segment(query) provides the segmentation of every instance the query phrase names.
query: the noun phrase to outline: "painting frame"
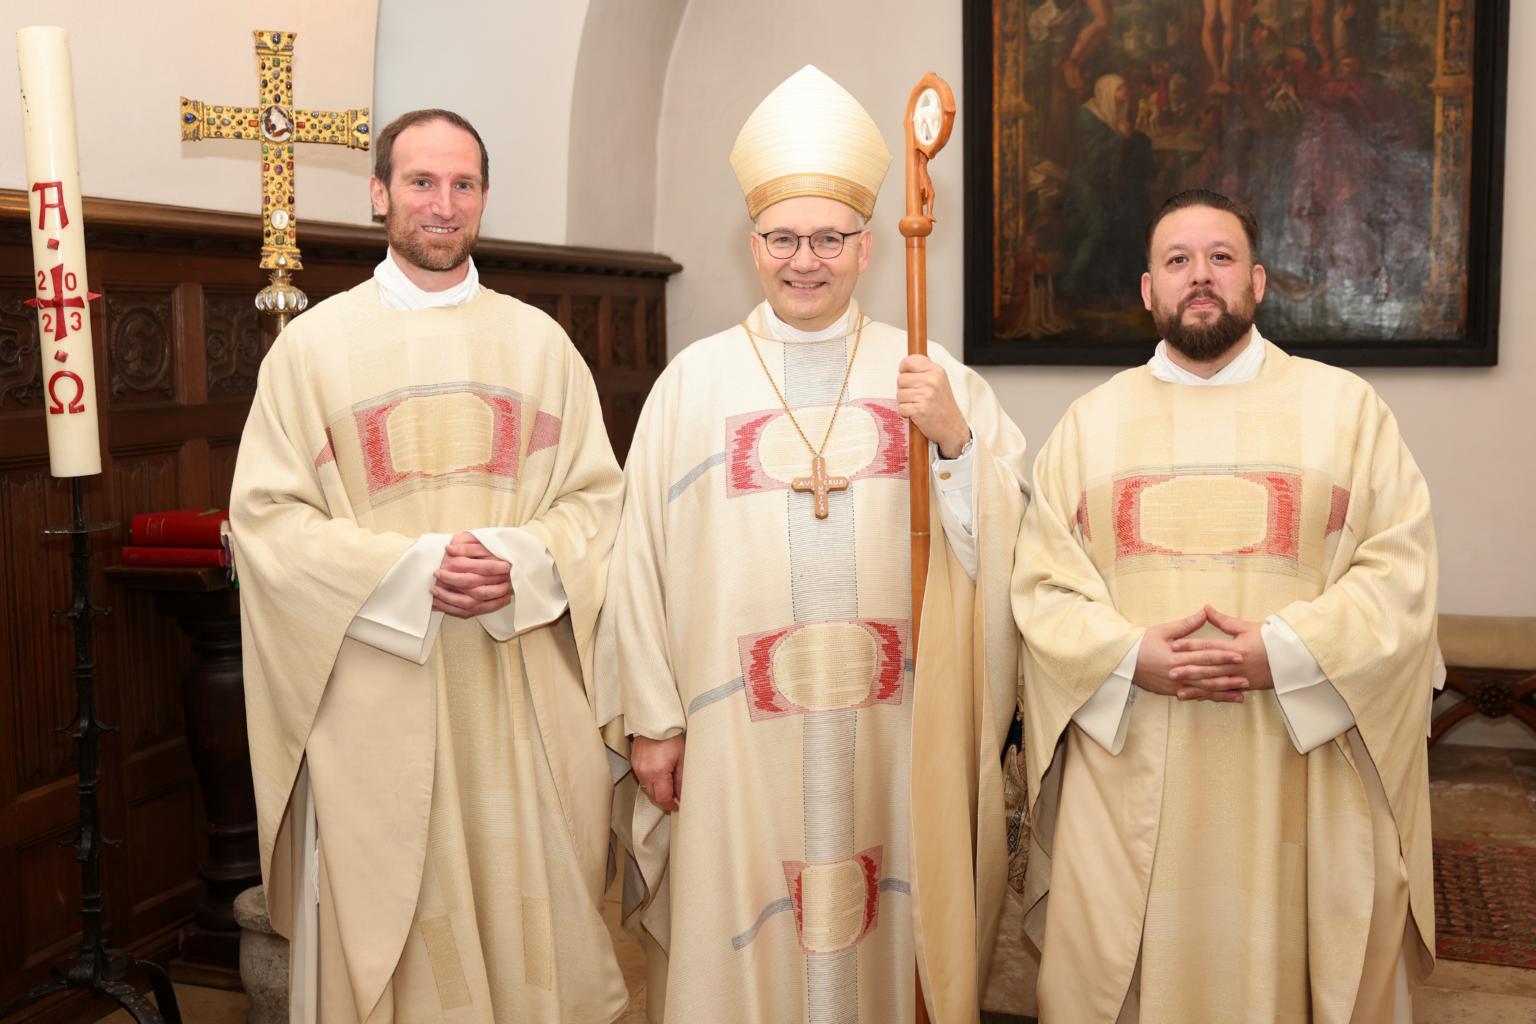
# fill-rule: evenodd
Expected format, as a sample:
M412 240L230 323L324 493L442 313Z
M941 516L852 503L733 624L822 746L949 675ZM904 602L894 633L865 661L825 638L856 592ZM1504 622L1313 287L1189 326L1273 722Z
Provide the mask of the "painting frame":
M1388 339L1351 336L1348 323L1324 324L1328 340L1296 340L1266 329L1266 335L1292 353L1343 366L1488 366L1497 365L1507 96L1509 0L1477 0L1470 42L1470 88L1460 94L1469 98L1473 109L1464 170L1466 199L1459 212L1462 270L1459 279L1464 313L1453 336L1417 336ZM974 365L1074 365L1131 366L1148 360L1156 343L1155 330L1137 295L1133 304L1145 321L1145 339L1134 340L1094 338L1070 331L1031 340L998 337L996 312L1003 307L996 236L997 202L994 185L1006 168L999 168L994 148L995 79L994 12L999 4L1036 4L1036 0L962 0L965 182L965 362ZM1435 150L1441 148L1441 100L1436 100ZM1440 20L1457 0L1438 0ZM1255 320L1265 327L1265 308L1261 305ZM1443 191L1437 174L1431 191Z

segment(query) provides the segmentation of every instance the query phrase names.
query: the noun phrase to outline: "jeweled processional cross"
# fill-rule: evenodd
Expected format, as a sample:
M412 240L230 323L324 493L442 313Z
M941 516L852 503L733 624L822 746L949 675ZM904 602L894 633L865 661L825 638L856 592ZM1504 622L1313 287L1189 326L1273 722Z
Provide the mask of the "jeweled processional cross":
M258 307L279 315L280 327L287 313L301 312L308 299L288 282L290 272L303 268L296 233L294 158L296 143L334 144L367 151L370 147L371 129L368 107L335 111L298 109L294 106L292 70L296 32L258 30L254 32L260 87L259 107L229 106L181 97L181 131L183 140L222 139L261 141L263 243L260 267L272 271L272 284L258 299ZM269 298L270 309L261 298Z

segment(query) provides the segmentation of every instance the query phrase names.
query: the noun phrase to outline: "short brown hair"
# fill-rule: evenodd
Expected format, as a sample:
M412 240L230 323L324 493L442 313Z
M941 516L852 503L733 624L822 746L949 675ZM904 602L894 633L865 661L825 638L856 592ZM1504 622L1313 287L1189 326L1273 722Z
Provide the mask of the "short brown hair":
M394 142L403 131L412 126L437 121L444 121L469 133L479 145L481 156L481 189L489 188L489 163L487 150L481 136L468 120L455 112L438 108L430 108L405 113L391 122L378 134L374 143L374 174L388 189L392 170L392 151Z
M1230 213L1238 219L1244 230L1250 249L1250 259L1257 263L1260 235L1258 222L1250 207L1244 203L1212 190L1202 189L1191 189L1172 195L1155 213L1147 226L1145 242L1148 266L1152 261L1152 241L1156 226L1165 218L1178 210L1195 206L1202 206Z

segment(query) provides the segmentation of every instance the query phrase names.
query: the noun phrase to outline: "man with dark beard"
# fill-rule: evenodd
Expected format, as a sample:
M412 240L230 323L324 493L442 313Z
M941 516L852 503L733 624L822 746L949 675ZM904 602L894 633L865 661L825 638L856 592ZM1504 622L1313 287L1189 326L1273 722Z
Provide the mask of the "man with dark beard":
M535 308L481 287L471 258L490 178L485 148L470 123L448 111L424 109L399 118L379 133L371 191L375 210L386 217L389 251L370 280L302 314L280 335L263 363L234 478L231 518L240 572L246 697L263 875L273 925L292 940L291 1018L294 1022L517 1021L608 1022L624 1011L628 996L601 914L612 778L588 699L594 626L618 519L622 479L603 427L591 373L558 324Z
M1025 641L1023 696L1034 850L1026 883L1027 929L1043 951L1038 994L1041 1021L1229 1020L1410 1021L1408 982L1432 965L1434 923L1425 737L1433 688L1444 679L1435 636L1437 557L1427 488L1384 402L1355 374L1287 354L1262 338L1252 319L1266 289L1255 220L1246 207L1214 192L1188 191L1169 199L1149 225L1142 295L1163 339L1148 365L1123 372L1074 403L1038 456L1013 579L1013 609Z

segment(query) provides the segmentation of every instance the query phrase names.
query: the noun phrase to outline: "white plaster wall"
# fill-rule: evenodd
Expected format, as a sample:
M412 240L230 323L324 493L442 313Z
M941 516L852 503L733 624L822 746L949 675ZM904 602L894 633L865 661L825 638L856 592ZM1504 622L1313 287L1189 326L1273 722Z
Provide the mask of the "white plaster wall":
M750 16L735 4L692 3L683 16L666 84L659 131L656 247L685 266L669 287L669 338L673 352L736 321L760 298L747 256L745 212L726 158L740 125L766 93L805 62L815 63L860 99L885 132L888 146L899 146L902 113L912 84L931 67L949 80L964 111L960 4L905 0L848 0L818 7L812 33L798 8L755 5ZM1536 274L1536 193L1522 185L1536 177L1536 119L1521 116L1517 100L1508 120L1500 366L1483 369L1370 369L1362 371L1392 406L1433 490L1441 549L1441 609L1466 614L1536 615L1536 531L1528 528L1536 506L1536 291L1527 284ZM929 334L958 352L962 329L963 223L963 128L959 125L947 149L933 166L941 219L929 247ZM1109 376L1109 368L1013 367L982 370L1034 446L1042 442L1071 400ZM885 181L874 220L878 232L875 259L858 295L874 316L904 324L904 260L896 224L904 201L899 163ZM1536 62L1520 59L1536 51L1536 4L1511 4L1509 96L1519 98L1536 93ZM1456 742L1531 743L1512 722L1458 726Z
M587 12L573 88L566 235L567 244L650 251L654 241L658 125L662 93L672 48L687 0L592 0Z
M259 28L297 31L294 88L298 106L325 109L371 106L377 0L329 0L325 5L294 0L156 0L155 4L105 3L95 0L56 0L46 5L4 4L0 18L0 188L26 187L14 32L30 24L59 25L69 32L74 73L82 190L85 195L257 214L260 208L260 156L257 142L214 140L181 142L178 101L182 95L208 102L255 106L258 100L258 72L251 31ZM297 213L300 218L367 223L369 212L366 186L370 155L332 145L300 145L297 156Z
M483 0L440 8L404 0L379 0L376 102L376 121L381 127L402 112L429 107L446 107L466 116L480 132L491 159L491 187L481 231L483 237L557 244L566 242L567 194L573 88L588 0Z

